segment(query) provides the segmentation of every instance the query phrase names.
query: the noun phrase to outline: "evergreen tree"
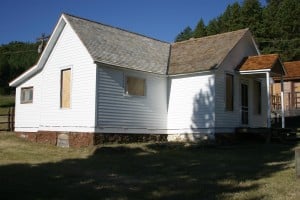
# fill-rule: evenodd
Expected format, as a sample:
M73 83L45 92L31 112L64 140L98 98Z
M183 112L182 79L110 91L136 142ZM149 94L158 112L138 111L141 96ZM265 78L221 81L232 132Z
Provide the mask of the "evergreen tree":
M196 27L194 31L194 37L196 38L203 37L207 35L206 29L203 19L201 18Z
M187 26L182 32L177 35L175 41L178 42L182 41L187 40L193 37L193 32L190 26Z
M258 36L258 37L262 35L262 28L263 16L262 18L263 11L260 3L259 0L244 0L244 1L241 8L241 18L240 16L241 23L244 28L250 28L250 29L254 35L254 36Z
M207 26L201 23L201 18L195 29L195 37L197 37L196 31L201 30L205 30L206 35L212 35L224 32L232 31L249 27L256 40L262 53L279 53L284 61L300 60L300 0L267 0L267 5L263 8L259 1L260 0L244 0L241 4L237 3L234 3L228 6L224 12L218 17L211 20ZM184 40L184 37L180 38Z
M225 32L238 30L244 28L241 21L241 8L239 4L240 3L235 2L234 4L230 5L228 5L224 13L220 16L221 32Z
M214 18L216 19L211 20L208 25L206 29L207 31L207 35L214 35L220 33L221 33L221 26L219 18Z

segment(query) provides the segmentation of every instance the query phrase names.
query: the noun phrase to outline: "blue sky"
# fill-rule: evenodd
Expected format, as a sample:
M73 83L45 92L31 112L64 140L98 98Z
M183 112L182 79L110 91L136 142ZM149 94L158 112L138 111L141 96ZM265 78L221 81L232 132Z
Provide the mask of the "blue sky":
M0 44L6 44L12 41L34 42L42 33L51 34L62 12L71 14L103 23L135 32L167 42L172 42L178 33L184 29L188 25L194 28L201 17L204 19L205 23L221 14L226 9L227 5L236 1L240 2L241 0L1 0L0 15Z

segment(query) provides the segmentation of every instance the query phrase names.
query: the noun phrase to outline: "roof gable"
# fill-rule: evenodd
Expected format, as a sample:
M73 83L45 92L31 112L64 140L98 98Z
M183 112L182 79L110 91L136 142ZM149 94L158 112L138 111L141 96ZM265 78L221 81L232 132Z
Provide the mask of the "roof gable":
M229 53L241 39L250 29L244 29L236 31L219 34L201 38L192 39L185 41L172 44L171 49L171 54L169 68L168 72L170 75L175 74L190 73L210 70L218 67Z
M246 57L242 62L237 68L237 70L241 72L242 70L243 72L250 71L269 71L273 73L274 74L285 74L285 70L280 60L280 58L278 54L267 54L269 55L264 55L252 56Z
M103 63L120 67L136 70L160 74L166 74L168 64L168 60L170 48L170 44L154 39L124 30L99 23L80 18L65 14L63 15L77 34L85 46L95 62Z
M286 71L287 72L285 77L283 78L286 79L300 79L300 61L295 61L291 62L284 62L284 64Z

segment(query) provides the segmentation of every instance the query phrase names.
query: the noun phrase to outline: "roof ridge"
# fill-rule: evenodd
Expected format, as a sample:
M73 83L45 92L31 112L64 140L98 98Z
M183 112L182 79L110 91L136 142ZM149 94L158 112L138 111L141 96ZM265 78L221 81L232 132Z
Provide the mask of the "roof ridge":
M179 41L180 42L175 42L171 43L171 45L179 43L186 43L192 41L203 39L209 38L212 37L216 37L222 35L229 34L237 32L242 31L246 32L250 30L249 28L243 28L245 29L240 29L233 31L225 32L212 35L205 36L203 37L195 38L193 37L187 40Z
M272 54L263 54L259 55L247 56L250 57L262 57L271 56L275 56L279 57L279 54L274 53Z
M287 61L283 63L293 63L300 62L300 60L296 61Z
M169 44L170 46L170 43L165 41L160 40L149 36L138 33L131 31L121 28L110 25L104 23L89 19L81 17L76 16L71 14L66 13L62 13L62 15L63 15L79 19L93 23L108 27L116 29L122 31L132 34L146 38L157 41L163 43Z

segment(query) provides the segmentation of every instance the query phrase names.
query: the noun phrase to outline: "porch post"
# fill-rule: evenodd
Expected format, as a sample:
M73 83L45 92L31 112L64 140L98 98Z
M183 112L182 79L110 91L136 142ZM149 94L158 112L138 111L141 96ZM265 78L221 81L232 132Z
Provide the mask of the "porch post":
M284 101L284 84L283 77L281 74L281 114L282 124L282 128L285 128L285 111L284 104L285 106Z
M268 72L266 72L266 76L267 90L267 128L270 128L271 126L271 107L270 103L271 105L270 100L270 73Z

